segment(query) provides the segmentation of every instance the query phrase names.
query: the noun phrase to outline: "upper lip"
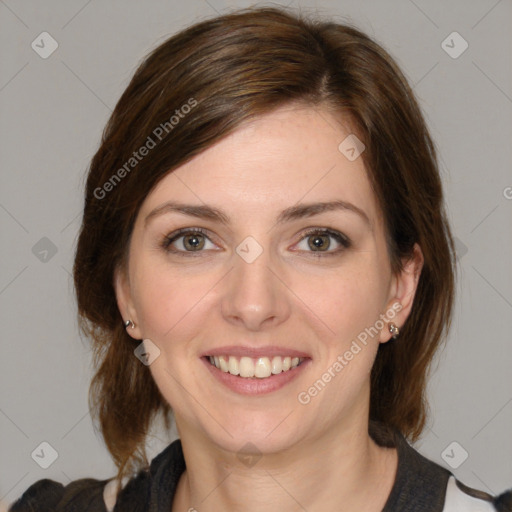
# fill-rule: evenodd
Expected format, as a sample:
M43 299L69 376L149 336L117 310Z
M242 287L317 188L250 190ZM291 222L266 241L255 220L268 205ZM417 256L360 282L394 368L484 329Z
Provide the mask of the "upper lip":
M289 348L274 346L252 347L236 345L232 345L209 349L200 355L201 357L212 356L232 356L241 357L245 356L254 358L279 356L284 357L291 356L289 357L310 358L311 356L305 352Z

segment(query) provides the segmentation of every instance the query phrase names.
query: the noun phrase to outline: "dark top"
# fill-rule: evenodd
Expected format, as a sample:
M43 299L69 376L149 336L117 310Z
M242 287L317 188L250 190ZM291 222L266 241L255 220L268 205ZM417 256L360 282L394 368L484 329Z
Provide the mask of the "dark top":
M392 445L396 446L398 454L398 466L395 482L382 512L434 512L495 510L501 512L512 512L512 489L495 498L486 493L469 488L454 479L452 474L446 469L424 457L411 446L400 433L395 433ZM178 438L169 445L151 461L150 467L141 471L124 486L117 497L114 512L126 511L135 512L170 512L173 499L179 479L185 468L181 442ZM103 490L109 480L101 480L86 478L73 481L66 486L49 479L39 480L29 487L19 500L11 505L8 512L108 512L103 499ZM463 509L453 505L453 500L463 499ZM448 494L449 480L453 480L457 486L452 485ZM380 444L389 446L390 444L376 441Z

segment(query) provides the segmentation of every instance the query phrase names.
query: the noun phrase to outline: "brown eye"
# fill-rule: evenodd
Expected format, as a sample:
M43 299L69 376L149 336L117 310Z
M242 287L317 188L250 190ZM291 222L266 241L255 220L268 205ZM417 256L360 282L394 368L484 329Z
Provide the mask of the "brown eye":
M196 253L206 252L202 250L204 249L216 248L204 231L198 227L197 229L182 229L167 236L165 238L162 244L166 251L179 254ZM207 246L208 242L211 246Z
M308 245L312 250L316 250L325 251L330 247L330 242L329 235L325 234L316 234L308 237Z
M297 246L300 251L316 256L327 256L339 254L351 246L351 242L349 238L342 233L328 229L315 228L306 232ZM333 244L334 239L334 248L332 248Z
M203 235L199 234L192 234L183 236L183 245L187 250L191 250L193 251L202 249L204 247L205 243Z

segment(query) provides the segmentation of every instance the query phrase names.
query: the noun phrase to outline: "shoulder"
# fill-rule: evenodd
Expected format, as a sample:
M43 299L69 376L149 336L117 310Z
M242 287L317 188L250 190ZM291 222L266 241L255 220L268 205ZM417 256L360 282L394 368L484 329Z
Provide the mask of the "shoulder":
M394 485L384 511L419 512L423 511L434 512L512 512L512 489L496 497L484 492L469 487L458 481L450 471L425 457L409 444L400 432L393 432L393 440L388 439L387 446L394 445L398 453L398 466Z
M464 511L471 512L512 512L512 489L506 492L497 497L494 497L484 492L470 488L460 482L452 475L449 479L446 491L446 497L443 512L460 512Z
M100 480L91 478L86 478L73 481L65 486L61 483L48 479L39 480L30 486L17 501L11 504L7 512L108 512L114 509L116 502L121 510L145 510L149 502L155 500L163 511L171 508L173 494L185 466L180 439L173 442L153 459L149 468L142 468L138 474L130 478L123 480L121 492L115 495L116 483L115 479Z
M66 486L53 480L47 479L39 480L30 486L17 501L12 504L7 512L53 512L64 510L71 512L87 510L91 512L107 512L104 504L103 495L103 489L108 480L100 480L89 478L85 478L73 481Z

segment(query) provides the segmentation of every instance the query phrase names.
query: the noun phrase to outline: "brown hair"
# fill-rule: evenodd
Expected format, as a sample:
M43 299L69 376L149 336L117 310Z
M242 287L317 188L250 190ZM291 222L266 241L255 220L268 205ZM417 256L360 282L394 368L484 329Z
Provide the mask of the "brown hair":
M133 355L134 345L123 326L113 287L113 270L123 263L136 215L146 196L164 176L235 130L244 122L290 102L327 107L341 119L350 121L366 148L362 156L385 221L389 254L393 271L400 272L402 260L410 257L415 242L423 249L424 263L410 317L402 327L399 341L381 345L372 370L370 419L400 430L407 437L415 441L424 429L427 409L425 391L429 365L450 324L454 290L454 247L445 213L435 149L412 91L392 58L375 41L349 25L301 17L282 9L262 8L244 10L198 23L168 39L145 58L114 109L88 173L83 218L75 259L74 276L81 329L92 339L96 370L89 392L89 404L94 417L98 419L106 445L118 467L118 479L148 464L145 449L146 434L157 413L162 413L169 428L170 406L160 393L148 369Z

